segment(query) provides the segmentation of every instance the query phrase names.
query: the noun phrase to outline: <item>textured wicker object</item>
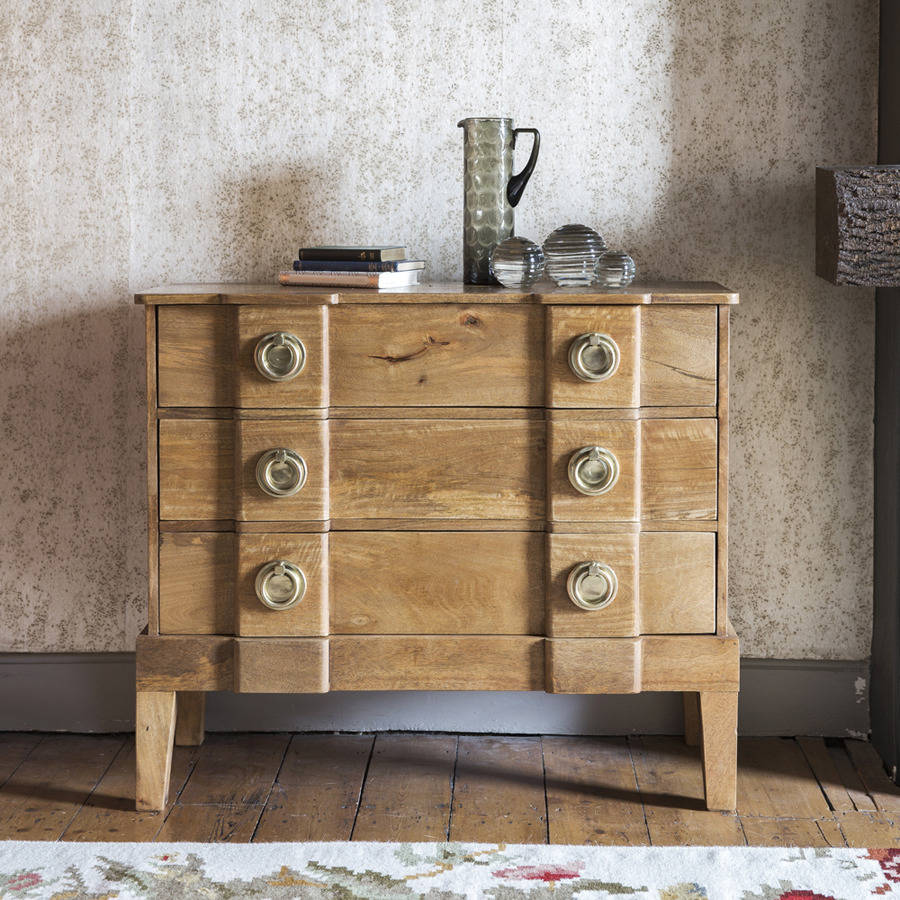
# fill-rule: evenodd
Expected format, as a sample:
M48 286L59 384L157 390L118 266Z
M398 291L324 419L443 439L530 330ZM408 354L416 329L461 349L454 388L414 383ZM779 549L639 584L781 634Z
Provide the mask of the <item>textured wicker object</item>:
M900 287L900 166L816 168L816 274L834 284L876 287Z

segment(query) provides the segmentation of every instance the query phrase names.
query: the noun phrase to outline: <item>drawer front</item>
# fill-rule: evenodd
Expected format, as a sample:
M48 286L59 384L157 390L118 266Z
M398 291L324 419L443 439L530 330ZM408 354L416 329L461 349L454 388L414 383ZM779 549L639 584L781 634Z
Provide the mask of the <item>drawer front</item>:
M425 306L338 306L330 311L331 399L332 406L457 406L526 407L543 405L544 310L539 307L467 306L446 304Z
M164 306L158 309L158 405L165 407L319 408L328 406L327 383L327 307L302 307L244 306L238 307ZM296 374L275 367L264 375L265 359L276 363L280 351L283 358L288 351L269 348L265 340L270 335L285 336L283 347L301 348L302 364ZM262 360L257 364L257 346Z
M163 634L223 634L291 636L338 634L445 634L546 635L557 637L608 637L644 634L698 634L715 632L715 534L697 532L625 534L539 534L519 532L335 532L324 534L163 533L160 550L160 629ZM282 560L298 566L306 581L303 598L289 609L271 609L259 599L255 582L265 565ZM616 585L615 599L600 608L583 609L569 595L569 574L585 562L595 562L613 571Z
M549 517L552 522L715 520L717 493L717 425L715 419L597 420L555 420L546 424L550 446L545 454L545 423L532 420L241 420L160 420L159 427L160 518L164 520L320 521L328 519L362 521L376 519L457 519L537 522L545 517L545 455L549 470ZM307 481L290 496L269 496L256 475L267 451L291 450L302 458ZM592 447L600 447L614 458L616 482L602 494L584 494L574 486L570 477L573 456ZM235 494L235 432L240 456L240 491Z
M591 420L557 420L549 422L549 519L556 522L701 520L714 521L717 514L717 424L715 419ZM596 463L588 459L583 466L577 465L595 446L602 451ZM585 493L573 484L573 478L586 489L605 488L601 493Z
M620 408L666 406L715 406L718 341L717 311L709 307L560 307L548 307L546 383L547 406L559 408ZM584 347L590 334L596 336L592 345Z
M236 331L237 363L235 369L235 405L244 408L320 408L328 406L327 306L302 308L257 306L239 306L236 312ZM302 367L297 374L286 377L281 369L265 374L269 352L273 355L273 362L280 362L286 350L274 348L272 340L266 340L275 334L274 342L284 338L283 347L293 346L296 352L295 340L302 349ZM272 380L272 373L286 380Z
M334 532L329 535L331 566L331 632L337 634L543 634L544 621L543 599L544 569L543 557L544 535L524 532L483 533L439 532Z
M236 591L235 606L235 633L242 636L307 636L328 634L329 609L328 534L240 534L237 539ZM302 597L290 608L274 609L264 604L259 593L281 602L289 588L277 571L273 572L270 587L263 583L266 571L271 571L273 563L287 562L302 573L304 581Z
M330 420L330 506L332 519L434 519L543 520L545 513L545 481L544 468L545 424L540 421L514 420L334 420Z
M618 408L639 406L639 365L640 307L550 307L547 311L547 405L553 407L585 407ZM582 364L588 367L583 374L605 375L601 381L587 381L575 374L570 356L575 351L572 344L590 333L602 336L604 343L582 352ZM611 373L606 375L602 365Z
M158 402L161 407L232 407L235 401L234 380L234 314L232 310L214 306L173 306L161 306L157 312L157 356Z
M235 463L234 426L232 420L164 419L159 421L159 512L161 520L229 520L235 517L234 488Z
M160 631L164 634L233 634L249 636L287 636L326 635L328 631L328 534L236 534L230 533L163 533L160 539L159 576ZM303 574L303 591L298 601L288 608L273 609L265 605L257 593L257 585L271 563L289 562ZM270 580L261 589L264 595L281 599L277 583Z
M436 304L421 307L416 305L283 307L255 306L161 306L158 310L158 393L160 407L297 408L407 406L614 408L716 405L717 315L715 307L629 306L524 306ZM270 334L294 337L304 351L301 371L285 380L274 380L261 369L256 352ZM602 335L602 344L579 357L600 380L583 380L572 366L573 341L591 334ZM597 360L615 362L608 376Z
M640 404L645 407L670 406L715 406L717 401L718 333L718 310L712 307L685 307L649 306L641 308L641 351Z
M160 537L159 564L159 626L161 634L234 634L234 616L235 540L232 533L162 533Z
M693 634L715 632L715 534L690 532L617 535L599 534L548 534L548 578L546 634L555 637L608 637L674 633ZM582 590L578 583L578 574L585 571L584 563L596 563L601 567ZM576 600L594 602L597 607L587 609L577 605Z
M235 422L240 463L240 491L237 498L236 519L243 521L269 521L273 522L320 521L328 518L328 422L318 420L274 420L243 420ZM278 454L287 450L294 455L282 463ZM302 486L296 487L302 478Z

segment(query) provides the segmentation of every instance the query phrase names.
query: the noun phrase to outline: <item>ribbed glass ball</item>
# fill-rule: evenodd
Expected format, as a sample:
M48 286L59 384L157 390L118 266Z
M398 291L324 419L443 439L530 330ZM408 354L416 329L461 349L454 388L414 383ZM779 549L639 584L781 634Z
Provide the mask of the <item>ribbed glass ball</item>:
M602 254L597 263L596 272L596 278L597 284L604 287L616 288L628 286L635 279L636 269L633 259L626 252L610 250Z
M501 285L511 288L530 288L541 275L544 267L544 254L540 246L527 239L513 236L504 240L493 249L490 258L490 272Z
M561 286L588 286L593 282L598 259L606 249L605 241L597 232L586 226L578 224L569 224L561 227L552 232L543 243L546 274Z

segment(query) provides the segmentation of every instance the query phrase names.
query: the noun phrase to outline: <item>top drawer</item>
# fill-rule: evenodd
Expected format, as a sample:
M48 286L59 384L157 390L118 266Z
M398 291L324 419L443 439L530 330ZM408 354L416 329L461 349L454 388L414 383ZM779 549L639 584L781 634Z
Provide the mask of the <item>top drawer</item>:
M508 407L623 408L646 406L714 406L716 402L717 318L716 307L632 306L520 306L443 304L422 306L383 305L326 307L212 306L163 306L158 309L158 405L165 407L313 408L338 407Z

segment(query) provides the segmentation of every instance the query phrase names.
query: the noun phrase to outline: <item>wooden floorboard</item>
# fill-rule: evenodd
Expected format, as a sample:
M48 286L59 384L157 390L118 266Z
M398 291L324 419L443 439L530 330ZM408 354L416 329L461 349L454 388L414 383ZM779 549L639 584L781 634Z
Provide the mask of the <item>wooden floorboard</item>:
M740 741L738 756L738 806L743 820L746 816L787 817L805 819L828 818L831 812L827 799L815 778L810 778L810 767L798 743L793 740L781 738L748 738Z
M838 771L831 753L821 737L799 737L797 742L803 752L809 767L812 771L832 810L837 811L852 811L856 808Z
M705 810L703 780L698 748L687 746L681 737L631 738L630 742L639 789L644 806L650 841L653 845L709 845L713 846L742 845L746 842L739 818L736 814Z
M547 843L547 817L541 739L536 737L460 736L453 785L453 794L449 836L452 841L486 843Z
M254 837L254 841L337 841L350 839L358 809L364 780L374 742L373 735L314 735L294 735Z
M34 733L22 733L10 732L8 733L0 733L0 787L5 784L33 750L42 741L42 735Z
M449 831L453 773L457 747L457 736L425 734L384 734L376 737L352 838L361 841L447 841Z
M62 839L74 841L153 841L165 822L165 813L135 810L135 746L133 738L129 738L63 834ZM193 747L174 747L169 803L166 813L170 810L187 780L196 762L199 748Z
M900 848L900 816L874 811L839 812L838 821L848 846L853 847L878 848Z
M894 813L900 813L900 790L888 777L881 759L870 743L858 740L846 740L845 746L854 765L861 778L867 792L879 811Z
M187 783L178 800L179 804L226 804L246 806L264 804L276 779L290 741L290 734L210 734L201 747L196 764Z
M123 736L46 735L33 749L14 771L0 790L0 840L56 840L60 838L111 764L124 743Z
M626 738L544 736L543 741L550 843L571 844L643 845L649 844L649 835L643 807L638 790L630 749Z
M780 818L741 815L740 820L747 843L751 846L825 847L830 846L846 846L838 823L831 819L802 819Z
M171 841L222 842L250 842L264 808L260 804L252 805L229 803L208 804L174 805L171 809L155 839L159 842Z
M135 753L133 736L0 734L0 839L99 841L193 841L208 842L365 840L647 845L852 846L874 848L900 846L900 796L870 744L860 741L766 738L740 739L737 814L706 811L699 751L676 737L599 738L388 733L376 735L318 734L210 734L202 746L175 748L169 803L164 812L136 812L133 806Z
M876 811L877 807L874 801L868 794L862 780L851 759L843 741L827 744L828 750L840 778L846 789L855 809L861 811Z

